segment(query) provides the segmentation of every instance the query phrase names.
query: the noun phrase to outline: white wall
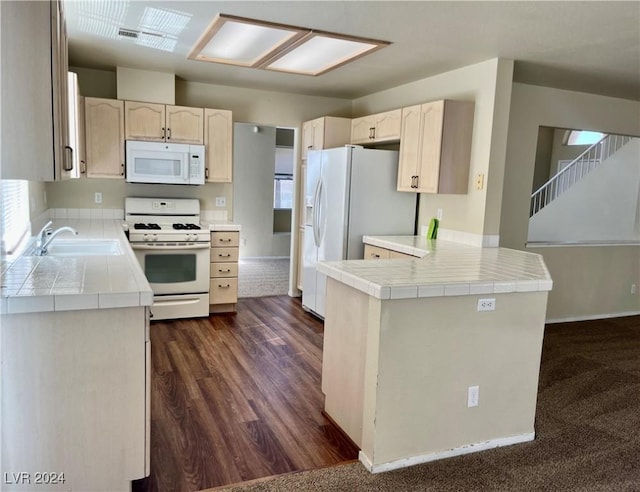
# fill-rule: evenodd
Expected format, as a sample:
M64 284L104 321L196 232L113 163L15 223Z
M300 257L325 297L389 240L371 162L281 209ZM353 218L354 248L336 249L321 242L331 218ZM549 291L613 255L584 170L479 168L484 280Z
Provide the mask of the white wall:
M639 199L640 189L640 138L629 142L612 155L585 177L532 217L529 222L528 241L545 242L616 241L635 241L640 243L639 225L640 207Z
M499 229L502 188L502 178L506 148L513 65L511 60L494 59L417 81L357 99L353 102L353 116L359 116L440 99L450 99L475 102L475 109L468 190L467 195L438 195L422 194L420 198L419 225L426 226L439 208L444 209L441 227L481 235L497 234ZM486 187L482 190L475 190L473 184L476 174L484 174Z
M273 231L274 217L273 188L275 157L276 128L262 125L258 126L250 123L234 123L234 221L243 225L240 234L241 242L239 251L241 258L277 256L289 256L289 236L286 236L284 242L281 235L275 235ZM254 128L259 128L259 132L255 132Z
M524 250L527 239L531 188L534 172L536 147L539 126L566 128L597 128L607 133L640 135L640 102L556 89L515 83L512 94L500 228L500 245ZM547 319L574 319L640 312L640 296L631 293L631 285L640 286L640 246L605 246L601 247L567 247L533 248L528 249L543 255L554 282L554 289L550 292Z

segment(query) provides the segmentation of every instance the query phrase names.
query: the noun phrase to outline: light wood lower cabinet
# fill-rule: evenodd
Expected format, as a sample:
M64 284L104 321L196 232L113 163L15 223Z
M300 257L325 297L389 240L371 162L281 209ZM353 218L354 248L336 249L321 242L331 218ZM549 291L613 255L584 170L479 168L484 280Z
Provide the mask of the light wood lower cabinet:
M220 312L228 312L236 310L238 287L238 266L239 244L239 232L233 231L216 231L211 233L210 280L209 300L211 313Z
M364 259L367 260L394 259L399 259L403 258L412 259L418 258L415 256L379 247L368 244L364 244Z

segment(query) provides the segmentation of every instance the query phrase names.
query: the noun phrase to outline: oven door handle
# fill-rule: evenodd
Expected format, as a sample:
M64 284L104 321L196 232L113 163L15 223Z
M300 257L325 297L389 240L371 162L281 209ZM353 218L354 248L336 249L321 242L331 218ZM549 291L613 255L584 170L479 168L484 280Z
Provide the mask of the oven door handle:
M203 249L210 249L210 243L187 244L183 245L157 245L159 246L143 244L130 243L133 250L161 251L168 250L180 250Z

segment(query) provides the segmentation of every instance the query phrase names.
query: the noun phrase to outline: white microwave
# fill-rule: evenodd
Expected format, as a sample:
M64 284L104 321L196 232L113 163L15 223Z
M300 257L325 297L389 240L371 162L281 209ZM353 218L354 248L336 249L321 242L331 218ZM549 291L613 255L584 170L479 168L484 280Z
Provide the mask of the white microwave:
M126 140L126 181L132 183L149 183L168 184L201 185L205 184L205 145L180 144L160 142Z

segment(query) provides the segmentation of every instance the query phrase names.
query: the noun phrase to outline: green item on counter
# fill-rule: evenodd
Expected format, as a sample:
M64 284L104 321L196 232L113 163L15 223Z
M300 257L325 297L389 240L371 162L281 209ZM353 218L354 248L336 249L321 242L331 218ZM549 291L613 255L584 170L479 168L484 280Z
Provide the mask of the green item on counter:
M427 239L436 239L437 237L437 232L439 224L439 220L435 218L432 218L430 222L430 223L427 234Z

